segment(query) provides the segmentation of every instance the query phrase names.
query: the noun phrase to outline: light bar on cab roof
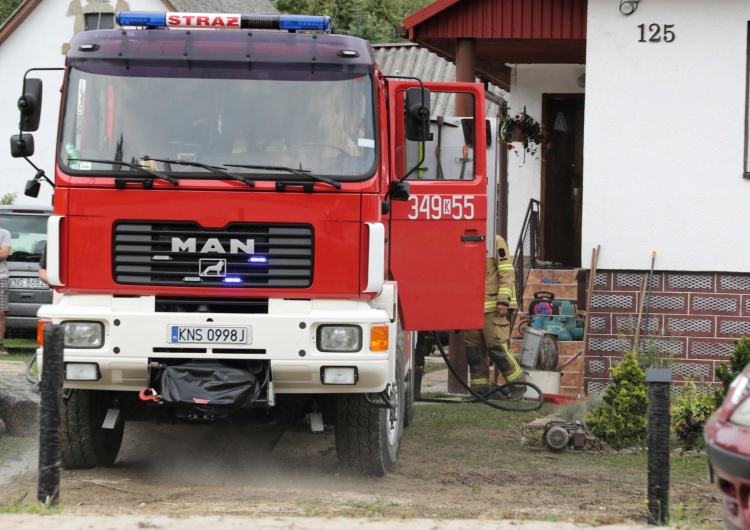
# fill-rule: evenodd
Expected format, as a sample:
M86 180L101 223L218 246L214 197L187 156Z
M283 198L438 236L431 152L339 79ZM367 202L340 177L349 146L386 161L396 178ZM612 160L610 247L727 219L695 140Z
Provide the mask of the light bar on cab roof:
M122 11L115 14L116 23L120 26L134 26L150 28L179 28L224 29L278 29L292 32L299 31L316 31L331 32L331 18L327 16L293 15L264 15L172 12L168 13L152 12L132 12Z

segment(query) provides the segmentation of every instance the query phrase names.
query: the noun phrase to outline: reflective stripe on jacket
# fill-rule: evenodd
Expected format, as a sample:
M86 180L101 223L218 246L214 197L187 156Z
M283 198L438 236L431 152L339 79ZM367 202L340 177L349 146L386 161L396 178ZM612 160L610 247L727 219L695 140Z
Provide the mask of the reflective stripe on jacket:
M496 236L492 258L486 258L485 298L484 313L496 311L498 304L506 305L511 309L517 308L514 268L507 244L501 236Z

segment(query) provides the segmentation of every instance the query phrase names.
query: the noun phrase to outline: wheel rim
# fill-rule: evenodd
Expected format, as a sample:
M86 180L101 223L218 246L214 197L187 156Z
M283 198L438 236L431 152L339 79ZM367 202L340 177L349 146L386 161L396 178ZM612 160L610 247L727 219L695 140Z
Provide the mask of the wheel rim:
M393 407L387 409L387 413L388 439L389 445L393 445L396 443L398 431L399 419L400 398L397 384L391 385L390 396Z

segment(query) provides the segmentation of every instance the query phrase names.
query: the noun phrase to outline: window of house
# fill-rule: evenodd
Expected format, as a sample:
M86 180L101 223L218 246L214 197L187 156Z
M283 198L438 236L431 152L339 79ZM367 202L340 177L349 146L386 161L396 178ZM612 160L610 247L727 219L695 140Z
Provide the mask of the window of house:
M114 13L85 13L85 31L101 29L114 29L115 26L114 21Z

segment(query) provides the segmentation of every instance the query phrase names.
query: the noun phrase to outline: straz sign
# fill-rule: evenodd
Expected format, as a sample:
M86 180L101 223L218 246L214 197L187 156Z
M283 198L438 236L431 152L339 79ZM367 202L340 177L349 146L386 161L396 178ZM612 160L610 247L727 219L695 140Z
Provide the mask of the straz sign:
M210 14L210 15L199 13L171 13L167 15L167 27L174 27L211 28L221 28L240 29L241 15L237 14Z

